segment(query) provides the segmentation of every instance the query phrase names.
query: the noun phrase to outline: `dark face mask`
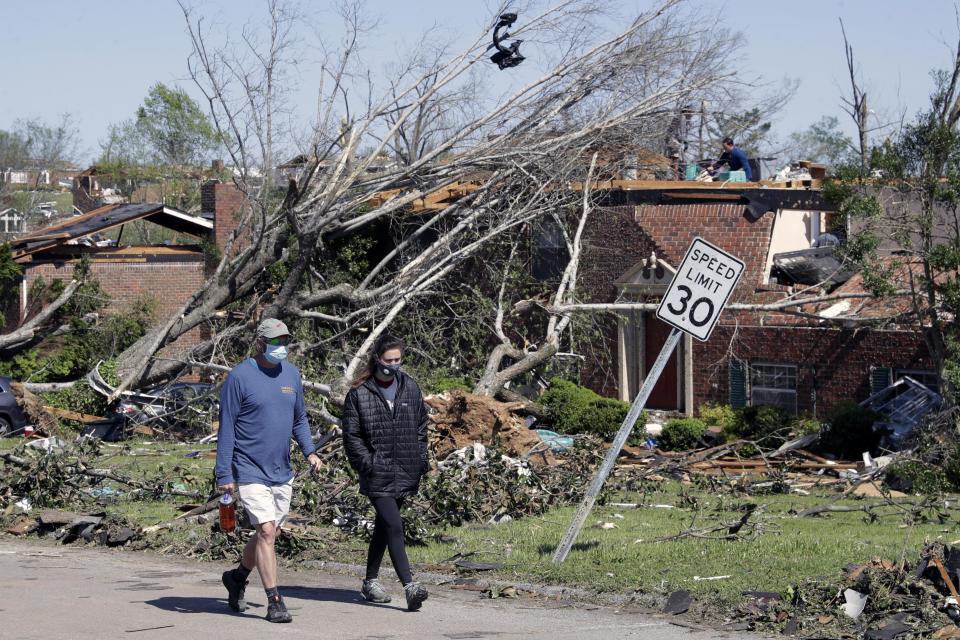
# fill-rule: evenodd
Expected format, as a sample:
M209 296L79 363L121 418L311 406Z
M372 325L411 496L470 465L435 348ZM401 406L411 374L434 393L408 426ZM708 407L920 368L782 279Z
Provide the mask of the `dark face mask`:
M387 377L391 378L396 376L400 372L401 368L401 364L390 365L380 362L378 365L381 374Z

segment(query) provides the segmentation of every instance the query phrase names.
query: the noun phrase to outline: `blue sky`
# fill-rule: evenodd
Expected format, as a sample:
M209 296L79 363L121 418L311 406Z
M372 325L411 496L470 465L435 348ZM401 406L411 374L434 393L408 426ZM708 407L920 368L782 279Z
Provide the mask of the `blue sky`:
M0 128L8 128L16 118L38 117L53 122L61 112L72 112L82 128L83 161L94 157L109 125L131 117L154 81L177 84L194 91L186 76L186 57L190 50L180 9L174 0L101 0L80 4L63 0L36 0L6 4L0 27L0 60L4 60L3 96L0 100ZM896 114L905 108L910 115L924 105L930 89L929 69L950 64L958 33L953 2L949 0L807 0L803 2L726 2L699 0L696 6L719 13L728 27L742 31L745 46L738 71L777 84L785 77L798 78L801 84L795 97L775 123L775 130L784 137L825 115L841 116L840 95L848 89L838 17L844 19L872 105L882 113ZM366 45L364 55L376 65L383 65L402 45L409 45L419 33L435 22L446 34L472 35L488 21L491 3L480 0L370 0L365 5L380 19L375 38ZM239 26L262 10L261 0L197 0L193 5L211 19ZM335 19L325 0L305 3L322 32ZM650 6L642 0L619 0L621 10ZM293 97L307 109L313 95L305 89ZM718 51L717 65L725 64L723 53ZM490 74L501 73L491 66Z

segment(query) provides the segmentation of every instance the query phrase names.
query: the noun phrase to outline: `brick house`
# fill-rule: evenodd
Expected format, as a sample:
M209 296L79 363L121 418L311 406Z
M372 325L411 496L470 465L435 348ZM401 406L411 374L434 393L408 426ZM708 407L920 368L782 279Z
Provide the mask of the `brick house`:
M142 295L149 294L156 302L156 318L158 322L167 320L201 287L209 272L201 242L214 243L222 253L244 207L244 195L231 184L208 182L201 187L202 215L194 216L159 203L128 204L122 203L108 204L17 238L10 243L13 257L23 268L19 298L7 307L4 330L10 331L40 310L29 298L30 287L39 279L69 281L81 256L89 258L91 272L111 299L104 313L122 312ZM122 245L123 225L142 220L180 232L178 244L150 245ZM175 352L195 345L202 337L202 331L194 330L183 336L172 346ZM94 242L90 239L120 229L115 241Z
M654 310L693 237L700 236L744 260L747 269L729 302L747 304L769 304L782 300L794 289L775 282L780 257L824 253L816 248L829 224L829 207L816 189L780 189L746 184L718 191L681 181L612 192L605 207L597 211L585 236L578 289L587 303L647 303L643 308L600 319L602 339L580 353L586 356L581 375L583 383L604 395L632 401L671 329L656 318ZM694 414L703 403L720 403L740 407L753 404L776 404L793 413L822 416L841 400L861 400L906 372L926 383L935 384L936 377L922 337L910 327L894 325L878 327L826 322L781 313L727 310L707 343L685 336L649 398L648 408ZM869 301L856 311L858 315L883 315L880 301ZM837 291L862 291L860 279L850 275ZM847 313L847 306L823 304L818 313Z

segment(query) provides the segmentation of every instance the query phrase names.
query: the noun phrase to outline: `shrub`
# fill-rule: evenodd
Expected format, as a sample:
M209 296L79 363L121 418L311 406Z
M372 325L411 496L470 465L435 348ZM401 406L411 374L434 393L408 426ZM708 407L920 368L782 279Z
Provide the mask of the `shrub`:
M820 420L813 416L809 415L805 415L796 417L791 423L791 431L798 437L820 432L822 428Z
M828 428L821 438L821 449L846 459L859 459L863 451L873 452L877 450L883 434L873 430L873 423L882 418L880 414L851 402L847 401L839 404L831 411L828 417Z
M708 426L715 426L720 427L726 432L734 426L737 418L735 410L728 405L722 405L704 404L700 408L699 412L701 420Z
M601 398L590 403L581 414L582 424L582 432L591 432L611 440L622 424L629 411L630 404L615 399ZM645 421L642 414L634 428L631 435L645 434Z
M943 462L942 468L946 478L950 485L951 489L955 491L960 490L960 446L955 446Z
M791 422L790 414L778 407L769 405L747 406L740 410L730 432L735 437L760 443L768 446L777 440L784 441Z
M664 425L661 433L657 440L659 449L671 451L682 451L692 449L699 446L701 440L706 431L707 426L702 420L694 418L669 419Z
M610 436L616 432L629 410L629 404L615 399L604 398L591 390L577 385L567 380L556 378L551 381L550 387L540 397L540 403L547 408L549 418L557 432L565 434L594 433L605 437Z
M923 495L935 494L950 491L953 487L950 479L944 470L934 465L916 461L906 461L893 464L887 469L887 474L900 480L902 485L904 480L912 485L910 492Z
M105 397L89 387L86 380L82 380L70 388L43 394L44 401L49 405L76 412L103 417L108 417L109 408Z
M452 390L458 390L467 392L471 392L472 388L465 378L449 377L438 377L431 379L427 379L424 384L425 392L430 393L437 394Z
M599 400L600 396L591 390L581 387L570 381L555 378L541 396L540 401L547 409L555 431L559 433L580 433L583 413L592 401Z

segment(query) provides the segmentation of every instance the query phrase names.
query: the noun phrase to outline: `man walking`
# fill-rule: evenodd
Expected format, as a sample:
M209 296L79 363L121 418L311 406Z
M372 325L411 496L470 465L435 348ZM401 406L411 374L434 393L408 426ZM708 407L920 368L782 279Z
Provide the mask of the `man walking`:
M246 610L245 591L249 574L256 567L268 599L267 621L287 624L293 620L278 591L275 540L288 514L292 492L293 473L290 463L290 439L295 438L314 471L323 464L315 452L306 413L300 373L296 367L286 361L289 333L284 323L268 317L257 327L254 357L248 358L231 370L221 389L216 471L217 488L223 492L239 492L240 501L257 531L246 544L238 567L223 573L222 580L228 592L228 604L232 610L239 612Z

